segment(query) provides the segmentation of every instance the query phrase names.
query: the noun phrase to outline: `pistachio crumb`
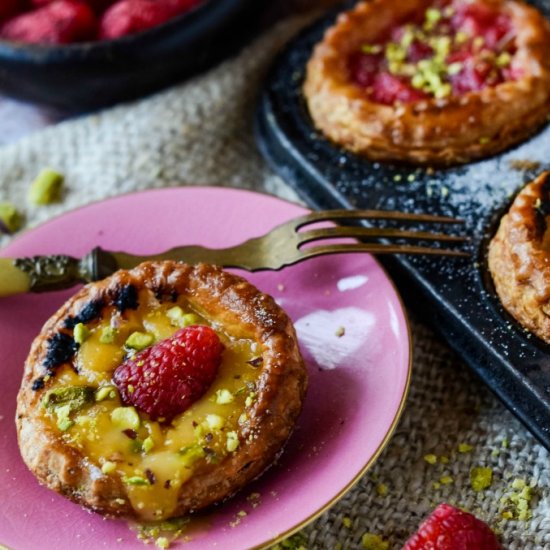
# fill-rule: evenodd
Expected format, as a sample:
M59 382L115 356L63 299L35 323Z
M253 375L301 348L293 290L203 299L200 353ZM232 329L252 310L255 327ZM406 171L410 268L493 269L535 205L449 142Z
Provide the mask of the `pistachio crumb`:
M388 493L388 489L387 485L383 483L379 483L376 488L377 494L380 496L386 496Z
M445 476L440 477L439 482L443 485L449 485L453 483L454 481L453 477L449 475L445 475Z
M13 204L6 202L0 202L0 231L7 233L13 233L20 229L23 220L22 216Z
M345 327L341 326L337 328L335 332L335 336L340 337L341 337L345 335Z
M76 344L82 345L87 338L90 336L90 331L83 323L79 323L75 325L73 333L73 337Z
M137 412L134 407L130 406L131 407L118 407L114 409L111 413L111 421L118 427L124 429L130 429L135 430L139 429L140 423L140 418Z
M473 467L470 472L470 480L473 491L479 492L491 486L492 480L492 469L484 467Z
M136 351L140 351L150 346L154 343L154 338L153 334L140 332L134 332L126 339L125 346Z
M233 402L234 400L234 396L229 390L224 388L216 391L216 403L219 404L229 404Z
M102 329L99 340L100 340L100 343L105 344L110 344L114 343L115 340L118 332L115 328L110 326L107 326Z
M142 447L143 451L146 453L150 452L153 448L154 446L154 442L152 438L153 437L148 436L143 442Z
M116 469L116 464L113 462L109 461L105 461L102 466L101 469L103 473L107 475L113 473Z
M51 169L48 168L41 171L34 181L32 183L28 193L28 199L32 204L39 205L45 205L57 202L60 198L64 177L63 175Z
M347 517L343 517L342 522L343 526L349 529L350 528L352 527L352 522L351 518Z
M165 537L160 537L156 539L155 543L156 547L164 550L169 548L170 544L169 540Z
M438 459L437 460L437 456L434 454L427 454L423 457L426 462L432 465L436 464Z
M378 535L370 533L365 533L361 539L362 546L364 550L389 550L389 542L385 541Z
M450 459L446 456L441 456L439 459L441 464L443 464L445 465L450 463Z
M459 443L458 446L458 452L461 453L468 453L472 451L474 447L466 443Z
M226 447L228 451L229 452L233 452L238 448L240 443L238 437L237 433L235 431L227 432Z

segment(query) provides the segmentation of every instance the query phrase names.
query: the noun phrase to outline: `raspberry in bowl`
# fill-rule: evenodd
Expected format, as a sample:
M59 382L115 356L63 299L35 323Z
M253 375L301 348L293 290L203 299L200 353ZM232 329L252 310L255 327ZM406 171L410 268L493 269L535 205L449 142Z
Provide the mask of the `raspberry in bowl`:
M207 68L233 52L251 36L249 30L259 11L256 1L249 0L9 0L0 6L0 92L19 99L76 112L101 107L147 94ZM188 55L199 51L201 55Z
M55 313L32 344L18 398L17 422L20 450L27 465L41 483L72 500L102 514L150 520L164 520L204 508L228 498L272 464L291 432L302 406L307 382L307 374L290 320L273 299L257 290L243 279L210 265L190 266L173 262L145 263L130 271L119 271L104 281L86 286Z

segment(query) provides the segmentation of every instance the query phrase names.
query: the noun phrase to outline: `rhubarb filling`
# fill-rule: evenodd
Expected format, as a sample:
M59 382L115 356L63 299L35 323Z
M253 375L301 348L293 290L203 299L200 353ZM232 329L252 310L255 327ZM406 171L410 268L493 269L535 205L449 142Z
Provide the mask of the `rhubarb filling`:
M457 97L521 78L522 70L515 62L516 45L514 27L510 16L483 4L461 0L435 4L417 17L398 24L386 31L380 39L372 43L364 43L349 56L348 63L350 80L362 89L370 101L383 105L407 104L424 100Z

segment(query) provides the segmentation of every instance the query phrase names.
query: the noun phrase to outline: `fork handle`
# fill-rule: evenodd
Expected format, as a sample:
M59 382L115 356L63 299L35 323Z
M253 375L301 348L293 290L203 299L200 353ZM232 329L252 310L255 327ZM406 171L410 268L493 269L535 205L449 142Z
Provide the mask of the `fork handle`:
M27 292L42 292L65 289L69 288L79 283L94 281L106 276L104 265L100 263L100 256L103 260L102 250L96 248L87 255L80 259L65 255L36 256L23 258L0 258L0 298Z

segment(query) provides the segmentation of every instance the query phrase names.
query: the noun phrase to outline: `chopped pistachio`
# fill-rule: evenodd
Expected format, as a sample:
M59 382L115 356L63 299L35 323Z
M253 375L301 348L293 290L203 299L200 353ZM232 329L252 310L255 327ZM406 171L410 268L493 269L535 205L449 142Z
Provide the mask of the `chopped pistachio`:
M352 525L352 522L351 518L347 517L343 517L342 522L343 526L349 529Z
M379 483L376 488L377 494L380 496L386 496L388 493L388 486L383 483Z
M130 429L135 430L139 429L140 425L140 418L135 408L131 406L129 407L118 407L114 409L111 413L111 421L118 427L122 429Z
M365 533L362 537L361 541L363 550L389 550L389 542L385 541L378 535L370 533Z
M102 465L101 469L103 473L107 475L112 473L116 470L116 466L115 462L107 461Z
M233 452L238 448L240 443L238 437L237 433L235 431L227 432L227 436L226 447L229 452Z
M459 443L458 448L458 452L461 453L468 453L472 451L473 450L473 446L470 445L465 443Z
M198 445L193 445L180 449L179 453L182 459L183 467L189 468L199 459L205 457L205 451Z
M512 57L509 52L504 52L497 56L496 61L496 65L501 68L506 67L511 63Z
M381 45L377 44L372 45L370 44L365 44L361 46L361 51L364 53L369 55L378 54L382 52L383 48Z
M428 31L433 30L442 17L442 14L440 10L435 8L428 8L425 14L425 18L424 29Z
M133 349L137 351L140 351L152 345L155 339L153 334L140 332L133 332L127 339L125 343L126 347Z
M55 388L48 391L42 399L42 405L46 408L52 410L56 410L61 407L68 407L69 413L82 409L86 404L94 400L94 389L88 386L68 386L70 387Z
M448 485L453 483L454 481L453 477L448 475L447 475L440 477L439 482L443 485Z
M32 183L29 190L28 197L29 201L36 205L45 205L50 204L59 200L64 179L63 175L50 169L43 169Z
M0 202L0 231L7 233L13 233L19 229L20 229L23 220L22 216L18 211L15 206L10 203L6 202Z
M146 453L150 452L153 448L154 447L154 443L153 439L149 436L143 441L142 448L145 453Z
M461 72L463 68L463 64L459 62L452 62L447 68L447 73L452 76L452 75L456 75Z
M73 337L75 342L80 345L84 343L84 341L88 338L90 334L90 330L82 323L78 323L74 328Z
M165 550L169 548L170 544L168 538L164 537L160 537L156 539L155 544L159 549Z
M109 326L107 326L102 329L100 337L100 343L105 344L110 344L114 343L115 340L118 332L116 328Z
M449 464L450 460L447 456L440 456L439 459L441 464Z
M512 485L511 485L513 489L523 489L526 487L526 483L524 479L516 478L512 483Z
M214 430L214 431L222 429L225 423L224 419L220 416L215 414L207 414L205 420L207 425L210 430Z
M123 480L126 484L136 486L145 486L150 485L149 481L145 478L140 476L133 476L129 477L124 477Z
M436 464L437 462L437 456L434 454L428 454L423 457L426 462L432 465Z
M75 424L69 417L71 411L69 403L67 404L56 408L57 423L57 427L62 431L66 431Z
M248 396L246 397L245 402L245 406L248 407L252 405L256 398L256 393L254 392L250 392Z
M491 486L492 480L492 469L483 467L473 467L470 472L470 480L473 491L479 492Z
M216 403L219 404L229 404L233 402L234 400L234 396L229 390L225 389L221 389L216 391Z
M98 388L95 394L95 401L100 402L109 399L114 399L117 394L117 389L113 386L109 385Z

